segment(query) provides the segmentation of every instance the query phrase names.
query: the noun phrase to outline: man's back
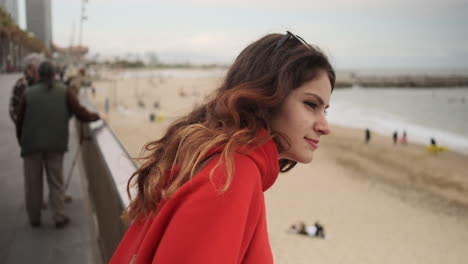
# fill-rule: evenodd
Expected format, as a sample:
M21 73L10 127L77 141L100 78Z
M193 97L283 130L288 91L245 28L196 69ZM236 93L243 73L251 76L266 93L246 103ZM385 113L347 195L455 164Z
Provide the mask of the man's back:
M59 82L55 82L52 88L49 89L44 83L39 83L28 88L25 94L25 102L26 106L21 138L20 140L22 149L21 156L36 152L64 152L67 150L68 134L68 123L70 115L67 105L66 96L66 87Z

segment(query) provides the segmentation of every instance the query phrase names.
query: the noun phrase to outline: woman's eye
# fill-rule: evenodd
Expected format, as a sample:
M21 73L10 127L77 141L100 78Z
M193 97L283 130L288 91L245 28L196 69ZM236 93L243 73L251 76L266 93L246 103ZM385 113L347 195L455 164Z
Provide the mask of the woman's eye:
M305 101L304 104L305 104L313 109L314 109L318 106L314 103L309 101Z
M314 110L316 110L317 106L317 104L311 101L304 101L305 106L306 105ZM324 109L324 114L326 115L328 114L328 110L326 109Z

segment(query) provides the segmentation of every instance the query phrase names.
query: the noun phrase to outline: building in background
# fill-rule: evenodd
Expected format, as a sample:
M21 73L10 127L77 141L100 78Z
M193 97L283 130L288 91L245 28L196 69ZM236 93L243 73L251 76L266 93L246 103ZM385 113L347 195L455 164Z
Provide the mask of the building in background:
M18 4L18 0L0 0L0 7L10 14L14 22L18 25L19 23L19 17Z
M26 13L26 17L27 31L34 33L35 36L44 42L45 46L50 50L52 39L52 19L51 0L25 0Z

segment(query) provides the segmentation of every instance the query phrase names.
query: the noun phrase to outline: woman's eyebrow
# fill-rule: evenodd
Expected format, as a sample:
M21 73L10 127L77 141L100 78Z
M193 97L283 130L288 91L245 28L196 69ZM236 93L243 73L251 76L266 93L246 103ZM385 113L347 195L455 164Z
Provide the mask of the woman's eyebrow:
M315 93L307 92L306 91L305 95L309 95L314 97L318 101L319 105L323 105L325 104L322 98L316 94ZM325 109L329 108L329 105L326 105Z

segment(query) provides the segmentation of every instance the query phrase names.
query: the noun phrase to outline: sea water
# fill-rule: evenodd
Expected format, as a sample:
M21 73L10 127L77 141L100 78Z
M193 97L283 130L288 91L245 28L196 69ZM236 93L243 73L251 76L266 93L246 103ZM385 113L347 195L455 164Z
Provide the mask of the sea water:
M418 88L414 89L400 88L366 88L355 87L347 89L336 89L333 93L330 105L328 119L330 123L363 129L367 128L385 135L391 135L396 130L400 137L405 130L408 141L424 144L428 144L433 137L439 145L443 145L456 152L468 154L468 88L434 88L426 89Z

